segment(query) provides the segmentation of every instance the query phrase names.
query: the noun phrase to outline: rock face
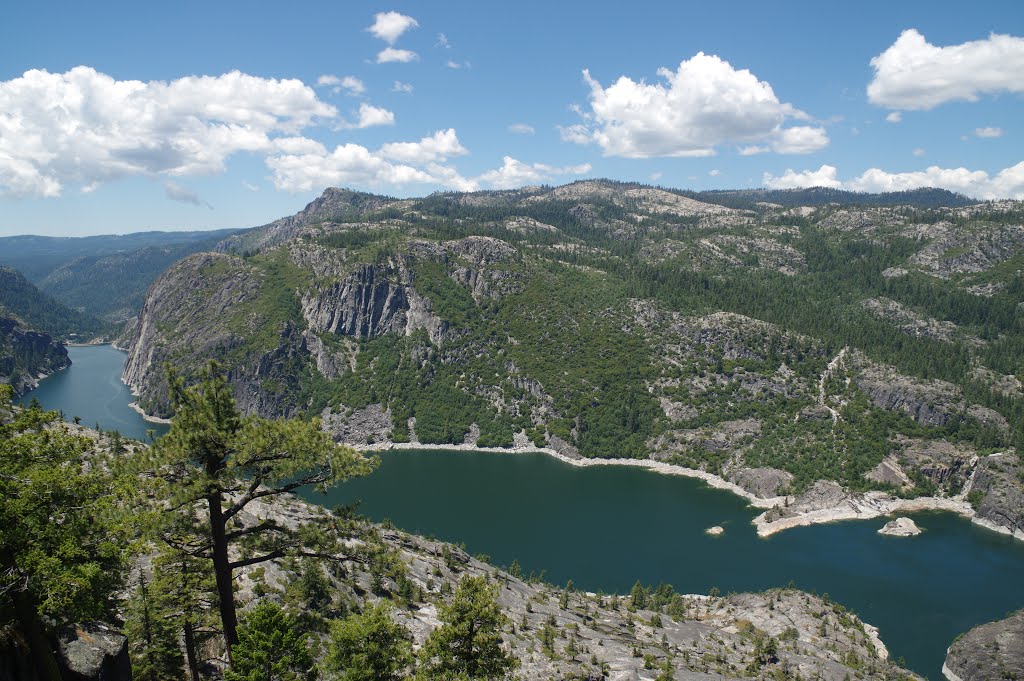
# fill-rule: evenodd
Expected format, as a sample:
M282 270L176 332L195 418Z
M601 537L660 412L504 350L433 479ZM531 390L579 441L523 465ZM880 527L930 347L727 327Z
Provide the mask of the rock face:
M903 537L915 536L921 533L921 530L911 518L901 517L887 523L885 526L878 530L878 534L890 536Z
M1006 619L982 625L971 630L954 641L948 651L942 671L949 681L991 681L999 679L1024 679L1024 611L1019 611Z
M856 362L860 370L854 379L857 385L876 406L892 411L902 411L918 422L926 425L943 426L958 417L969 417L1005 431L1009 427L1006 419L996 412L981 406L967 404L959 390L952 384L939 380L929 381L902 376L893 368L875 364L860 358Z
M127 638L122 634L102 624L83 624L64 627L57 635L59 656L64 669L64 681L131 681L132 677L131 665L129 660Z
M1021 475L1024 470L1024 465L1016 454L1001 454L983 458L979 461L970 490L970 495L980 499L977 505L974 522L1024 540L1024 488Z
M48 334L24 328L17 320L0 316L0 382L12 385L16 396L20 396L38 385L38 379L71 365L66 348Z

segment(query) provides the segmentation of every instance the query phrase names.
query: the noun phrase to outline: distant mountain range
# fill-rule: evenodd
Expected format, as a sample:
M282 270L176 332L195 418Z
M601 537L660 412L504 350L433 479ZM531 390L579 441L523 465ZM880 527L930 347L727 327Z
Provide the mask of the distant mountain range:
M102 320L109 325L119 324L137 313L147 286L165 269L178 260L194 252L211 249L218 242L241 230L216 230L187 232L143 232L124 235L107 235L83 237L48 237L27 235L0 238L0 264L17 270L42 291L69 307ZM59 334L58 329L46 329Z

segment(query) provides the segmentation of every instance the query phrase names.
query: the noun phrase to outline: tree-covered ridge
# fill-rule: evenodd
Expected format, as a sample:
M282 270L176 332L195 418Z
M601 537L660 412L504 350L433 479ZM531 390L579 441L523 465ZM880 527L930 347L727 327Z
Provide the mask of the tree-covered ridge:
M200 365L201 351L224 359L244 408L262 413L323 413L326 428L351 445L390 440L506 446L527 441L586 456L660 458L730 476L750 467L780 469L794 492L824 476L854 489L880 488L916 495L932 488L906 463L908 483L885 479L875 469L900 451L905 438L960 444L985 452L1021 442L1020 375L1024 375L1020 264L1024 258L1024 229L1016 202L928 209L926 200L898 206L882 200L783 208L761 200L735 209L681 192L632 184L588 181L557 187L468 194L444 193L403 201L331 189L304 211L224 244L238 254L187 259L163 279L166 295L152 297L153 309L178 310L150 318L161 333L136 336L133 357L173 359L186 371ZM127 374L151 409L165 410L141 360Z
M6 267L0 267L0 315L18 319L29 328L48 333L62 340L88 340L109 331L109 326L93 316L70 308L42 292L29 282L19 271Z
M122 235L107 235L83 237L62 237L24 236L0 237L0 266L7 266L17 270L44 293L70 308L100 319L112 326L138 314L147 288L159 274L176 261L192 253L212 249L215 244L239 230L215 230L204 232L144 232Z

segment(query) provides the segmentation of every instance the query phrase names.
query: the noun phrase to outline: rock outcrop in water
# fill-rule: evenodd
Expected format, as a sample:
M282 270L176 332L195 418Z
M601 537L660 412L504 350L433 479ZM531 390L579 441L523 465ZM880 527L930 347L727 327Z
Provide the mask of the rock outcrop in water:
M26 328L15 319L0 317L0 383L12 384L16 396L20 396L38 385L39 378L56 372L70 365L67 350L64 345L47 334Z

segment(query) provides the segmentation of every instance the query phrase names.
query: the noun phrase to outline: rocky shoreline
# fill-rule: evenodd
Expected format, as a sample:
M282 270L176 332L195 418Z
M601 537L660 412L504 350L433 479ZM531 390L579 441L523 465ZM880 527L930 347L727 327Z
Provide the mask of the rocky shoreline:
M131 402L128 406L139 414L145 421L153 423L168 425L172 423L172 419L153 416L146 413L137 402Z
M766 510L752 520L759 537L763 538L791 528L849 520L868 520L881 517L894 517L901 514L929 511L951 512L971 519L977 525L1024 540L1024 533L1011 531L976 516L974 508L961 496L952 498L922 497L911 499L901 499L882 492L855 493L847 492L834 483L823 481L818 483L835 487L834 495L827 506L801 508L799 498L782 496L762 498L719 476L702 471L651 460L635 459L591 459L568 456L551 448L522 445L506 448L489 448L468 444L448 445L382 442L364 447L364 451L415 450L450 450L509 454L543 453L572 466L621 465L645 468L658 473L700 479L713 488L729 491L747 500L751 506ZM788 512L792 514L772 519L772 512Z
M729 491L743 498L757 508L771 508L785 501L785 497L762 498L719 476L704 471L677 466L663 462L647 459L603 459L576 457L569 456L550 448L525 445L519 445L508 448L490 448L467 444L446 445L411 443L399 443L385 442L366 446L359 449L376 452L392 450L452 450L488 453L517 454L542 453L553 457L569 465L583 467L606 465L629 466L644 468L663 474L700 479L713 488Z

